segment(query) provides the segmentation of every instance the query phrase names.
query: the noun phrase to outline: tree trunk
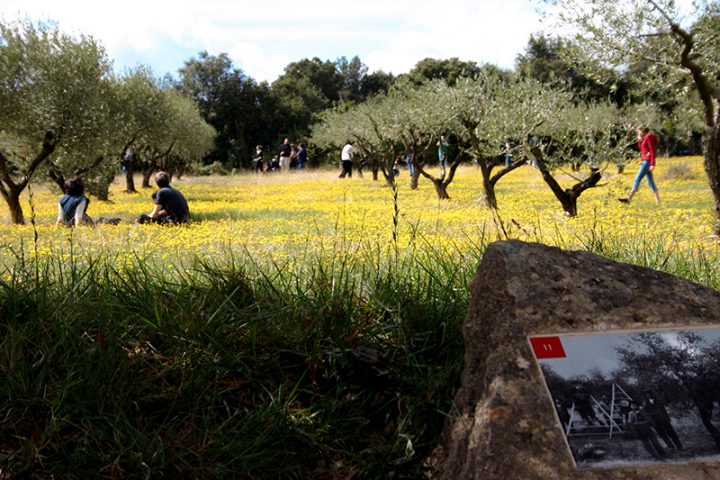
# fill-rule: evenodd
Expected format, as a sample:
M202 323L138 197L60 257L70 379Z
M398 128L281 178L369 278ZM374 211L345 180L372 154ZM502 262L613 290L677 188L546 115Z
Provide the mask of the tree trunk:
M379 166L377 165L373 165L371 170L372 172L372 177L373 181L378 181L379 177Z
M530 149L536 161L537 166L540 171L544 181L548 185L555 196L560 202L564 211L569 217L577 217L577 200L584 190L595 187L601 178L603 176L597 168L592 169L592 174L587 179L580 182L567 189L563 189L549 170L545 162L545 158L539 148L535 146Z
M15 191L11 190L6 193L3 191L2 196L8 206L10 212L11 222L14 224L25 224L24 216L20 201L20 195L21 191Z
M135 187L135 185L133 173L133 169L129 166L128 167L127 165L125 174L126 184L126 192L131 193L136 193L137 191Z
M491 170L488 164L487 159L482 158L478 160L478 165L481 169L483 184L483 191L484 195L485 203L488 208L497 209L497 201L494 188L494 184L492 183L490 178Z
M420 173L416 167L412 175L410 177L410 189L415 191L418 187Z
M485 188L484 192L485 202L487 207L493 209L497 210L498 207L497 200L494 188L494 185L488 182Z
M450 198L447 192L447 185L440 179L433 179L433 184L439 199L444 200L450 199Z
M566 194L563 198L559 198L563 209L566 214L570 217L576 217L578 213L577 208L577 196L570 194Z
M707 127L702 139L704 167L708 178L714 201L714 209L715 221L713 229L715 235L720 237L720 157L720 124L713 127Z
M145 188L151 188L150 182L150 178L151 178L154 171L154 169L150 168L151 169L144 170L143 173L142 187Z

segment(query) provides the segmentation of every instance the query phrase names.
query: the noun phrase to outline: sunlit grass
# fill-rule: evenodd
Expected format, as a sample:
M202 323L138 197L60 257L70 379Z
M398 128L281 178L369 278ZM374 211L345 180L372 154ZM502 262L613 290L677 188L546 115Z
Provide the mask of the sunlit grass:
M463 364L462 326L467 310L469 281L490 240L515 238L592 251L614 259L663 270L720 289L720 259L712 232L711 199L699 158L661 160L656 172L664 204L655 205L645 184L631 206L618 203L633 181L635 165L624 175L607 175L602 185L579 198L579 218L567 218L534 168L527 166L512 173L498 185L499 217L482 205L479 173L472 167L462 168L448 190L452 200L439 202L430 183L421 181L418 191L410 191L405 171L398 180L399 223L395 230L392 188L368 178L337 179L335 172L179 179L174 183L188 198L194 222L182 227L139 226L133 219L151 209L150 190L127 195L120 184L113 185L110 202L92 201L89 212L92 217L121 217L121 224L74 228L54 227L58 195L46 187L33 187L34 222L23 226L0 224L0 478L308 478L327 480L342 478L424 478L430 470L425 460L438 443L445 418L451 411ZM28 196L23 202L29 219L31 210ZM682 165L669 176L669 165Z
M348 245L367 243L384 244L391 240L393 202L390 189L382 181L374 182L369 178L337 179L335 172L307 172L285 175L240 175L232 177L201 177L176 180L174 185L188 197L194 222L186 229L135 225L135 218L151 209L150 190L142 190L137 194L126 194L118 182L112 187L109 203L92 199L89 212L94 217L121 217L121 225L71 229L54 227L58 194L42 187L34 188L35 225L16 226L5 223L0 226L0 245L7 249L32 242L34 231L38 232L38 252L40 256L53 256L65 249L70 241L87 253L113 254L121 263L124 256L139 257L161 262L213 257L226 252L249 252L259 258L293 257L299 253L320 253L336 241ZM617 203L617 197L625 195L635 175L634 165L629 165L624 176L608 171L602 187L589 190L579 199L579 217L567 218L536 170L528 165L505 177L498 186L500 216L505 232L500 232L498 222L484 205L481 196L479 171L472 167L461 168L449 189L451 201L438 201L431 185L421 180L418 190L410 191L405 171L399 178L398 204L400 209L398 245L404 249L422 237L423 248L441 249L451 241L461 252L471 248L481 231L490 239L501 239L506 234L513 238L543 242L568 248L583 248L588 234L621 237L670 238L689 248L713 245L711 201L699 158L660 159L656 172L663 203L656 206L645 183L631 206ZM691 180L664 178L671 165L682 165L694 174ZM30 211L27 197L23 203L26 211Z

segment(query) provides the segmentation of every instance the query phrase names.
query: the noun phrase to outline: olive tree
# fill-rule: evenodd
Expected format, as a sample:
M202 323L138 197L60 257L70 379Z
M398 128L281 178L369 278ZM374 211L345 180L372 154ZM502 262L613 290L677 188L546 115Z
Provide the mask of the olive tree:
M362 114L358 105L351 107L341 104L335 107L327 109L318 115L318 121L313 125L310 140L313 144L330 151L337 151L338 153L335 157L339 163L340 156L339 152L346 141L353 141L356 152L356 159L364 157L368 158L375 157L377 148L373 143L372 125L367 115ZM365 106L365 110L369 110L369 104Z
M391 109L395 122L395 135L402 142L406 161L411 167L410 188L416 189L420 175L431 181L440 199L448 199L447 188L453 179L461 157L456 155L448 168L442 168L439 176L432 175L426 167L434 163L432 159L435 145L441 133L458 129L455 110L445 94L449 88L446 82L439 80L416 85L406 79L398 81L388 93L388 97L394 104Z
M487 206L496 209L498 205L495 190L496 185L504 176L525 163L525 159L520 155L511 155L512 160L509 164L499 161L500 155L507 150L506 145L512 144L512 150L517 150L530 129L524 122L525 118L523 114L528 107L524 84L533 82L509 78L486 69L481 71L476 78L457 82L456 86L443 88L440 94L446 107L453 111L452 117L463 140L467 145L468 153L472 155L481 172L483 197Z
M594 64L611 65L626 69L640 62L650 62L656 67L647 71L646 84L657 90L668 90L669 86L677 83L676 76L683 75L691 79L702 109L703 126L702 133L702 145L705 171L714 197L715 233L720 236L720 49L720 4L714 0L702 0L693 3L698 9L686 19L682 17L675 0L626 0L620 1L598 0L548 0L548 4L561 10L557 17L561 23L571 25L578 30L576 57L595 59Z
M25 23L0 24L0 194L8 206L12 223L25 223L19 197L34 175L55 154L61 159L69 160L85 156L97 147L97 141L106 123L105 100L110 70L110 64L101 46L89 37L74 38L62 33L54 26Z
M118 139L117 146L114 157L125 163L126 192L135 192L134 169L138 166L135 153L125 162L124 155L128 149L139 152L148 147L162 142L168 126L167 121L167 112L165 96L149 67L139 66L117 79L114 83L115 95L112 107L115 127L114 134Z
M162 101L159 106L155 126L158 130L158 135L143 144L137 153L142 166L143 178L142 184L145 188L150 187L150 178L157 169L162 169L172 175L183 172L194 160L199 160L212 150L215 138L215 130L203 118L195 102L174 89L167 89L162 91Z
M598 185L604 170L611 164L623 164L629 154L628 135L632 129L624 114L614 105L607 102L593 103L575 103L568 92L552 90L538 84L535 89L525 90L526 113L521 115L525 118L516 125L525 125L528 129L522 145L525 155L529 156L567 215L573 217L577 215L577 201L583 192ZM570 180L563 179L562 184L556 173L561 173Z

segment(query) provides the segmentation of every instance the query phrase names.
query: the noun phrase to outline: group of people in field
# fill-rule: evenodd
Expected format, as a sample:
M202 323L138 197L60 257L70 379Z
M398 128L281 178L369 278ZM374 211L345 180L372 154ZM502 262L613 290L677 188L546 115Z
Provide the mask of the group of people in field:
M155 174L155 181L158 188L152 195L154 207L150 213L141 215L138 219L138 223L179 224L187 223L190 219L188 203L182 193L170 186L170 176L167 172L161 171ZM73 226L96 223L86 214L90 201L84 193L84 186L80 177L74 175L64 183L64 194L59 201L56 225ZM637 139L641 157L640 167L628 196L623 198L618 198L620 202L629 204L638 190L641 181L645 177L657 203L661 202L653 175L655 166L658 140L648 127L640 126L637 129ZM257 172L278 171L288 171L292 168L304 169L308 160L307 148L304 143L299 143L296 148L286 137L278 150L276 156L266 163L263 154L262 145L257 145L253 160L253 170ZM355 154L352 140L348 140L341 150L339 178L352 177L353 161ZM443 170L448 166L448 144L443 134L440 139L437 143L438 151L438 159ZM117 223L113 220L107 223Z
M253 157L253 170L256 172L281 171L286 172L293 169L303 170L307 164L308 160L308 155L306 145L301 142L297 145L291 144L288 138L285 138L283 142L280 146L275 156L268 160L264 159L263 148L261 145L257 145Z
M170 225L189 223L190 217L188 202L182 193L170 186L170 175L166 172L160 171L155 174L154 178L158 188L152 193L153 207L149 214L142 214L137 220L140 224L151 223ZM74 226L85 225L93 225L97 223L118 223L120 219L100 219L95 223L87 213L90 200L85 194L85 188L81 178L75 175L65 181L63 187L64 193L58 203L58 213L56 225Z

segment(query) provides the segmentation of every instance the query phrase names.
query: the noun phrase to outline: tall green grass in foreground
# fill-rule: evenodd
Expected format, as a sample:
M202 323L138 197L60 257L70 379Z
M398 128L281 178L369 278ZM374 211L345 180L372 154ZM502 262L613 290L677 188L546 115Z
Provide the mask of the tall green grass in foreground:
M31 252L20 251L0 286L0 470L13 478L175 477L194 478L416 478L424 470L423 461L437 441L445 412L449 412L462 361L461 325L467 303L467 265L445 263L437 256L433 265L415 265L410 257L397 262L377 261L378 248L352 264L342 254L305 260L301 271L284 264L255 264L251 258L224 257L221 264L199 263L164 272L139 261L122 272L115 271L113 258L73 256L67 261L31 262Z
M32 261L31 247L16 252L0 280L0 478L290 478L335 479L419 478L427 474L426 458L436 444L460 378L463 358L462 324L468 305L467 285L488 242L480 238L471 256L427 251L396 255L385 247L365 245L348 257L337 251L295 262L258 264L249 256L228 255L216 264L198 262L168 270L138 261L120 273L112 258L71 255L69 260ZM719 255L702 249L676 251L671 239L607 237L596 231L574 242L610 258L660 269L719 288Z

